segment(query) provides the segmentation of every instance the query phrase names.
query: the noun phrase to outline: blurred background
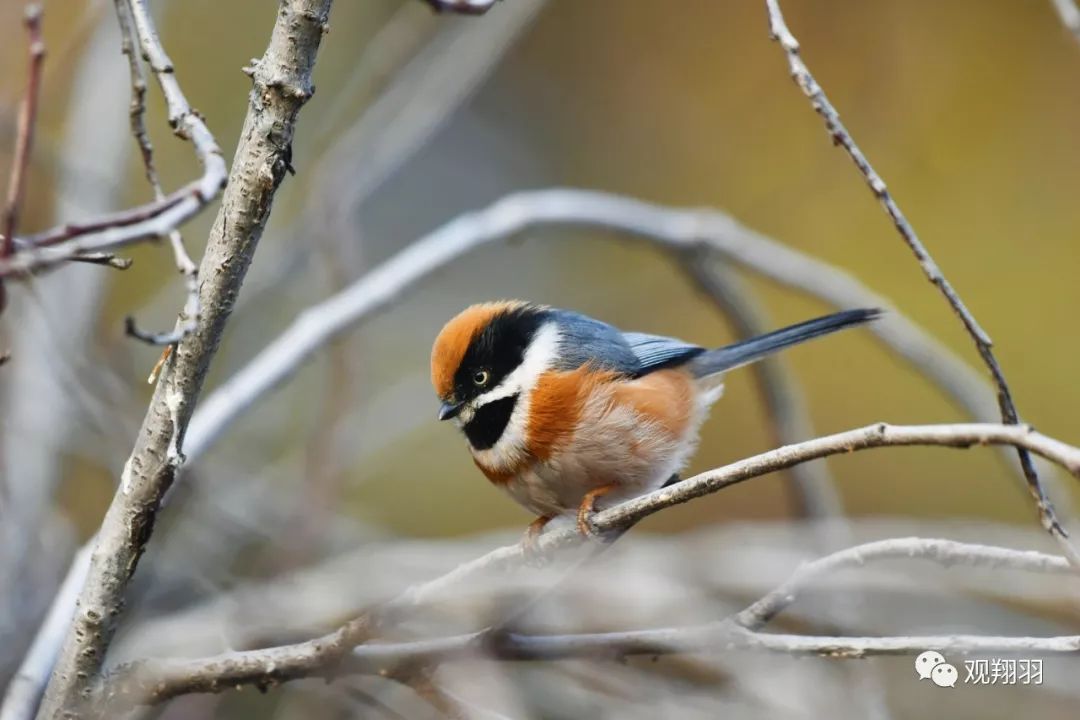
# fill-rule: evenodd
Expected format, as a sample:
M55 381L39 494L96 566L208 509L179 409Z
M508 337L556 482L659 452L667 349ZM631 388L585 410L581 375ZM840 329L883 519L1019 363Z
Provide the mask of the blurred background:
M425 233L513 190L561 185L595 188L665 204L717 207L760 232L857 275L985 375L962 327L918 267L846 156L832 145L769 36L763 2L506 0L481 19L437 16L418 0L337 2L316 71L316 94L301 115L292 163L207 388L234 374L307 306L334 293ZM470 302L512 296L573 308L625 327L717 346L735 337L728 323L663 253L614 234L544 230L465 256L338 342L240 421L187 472L144 562L118 654L205 653L304 633L269 633L291 608L261 607L261 616L213 607L218 597L339 561L309 596L338 595L314 630L372 599L513 538L532 518L479 475L455 429L436 422L427 365L431 342L444 321ZM1080 160L1080 46L1063 28L1050 3L1033 0L787 0L782 7L809 65L945 272L992 337L1024 418L1049 435L1077 443L1075 372ZM133 314L143 327L170 329L184 296L167 246L132 247L126 272L75 264L16 287L0 323L0 346L14 352L0 376L0 462L9 560L0 619L0 674L12 672L76 546L91 535L103 515L151 394L145 379L159 352L123 336L123 317ZM512 717L797 717L913 717L920 715L1073 717L1075 661L1047 659L1045 687L931 691L915 685L907 658L866 661L856 673L832 662L719 658L708 669L581 666L500 668L480 687L466 667L447 668L445 681L493 712ZM127 121L129 86L111 2L48 0L44 24L49 56L23 230L31 231L150 198ZM996 452L913 448L873 451L828 461L858 539L917 533L1050 551L1022 485ZM740 607L815 553L801 534L784 477L763 478L658 514L633 531L651 573L675 536L703 549L686 557L732 571L706 580L694 574L639 580L668 624ZM1030 634L1076 632L1075 583L988 575L976 582L937 570L917 577L901 567L868 593L864 632ZM240 68L263 52L274 18L273 4L260 0L159 0L151 4L185 92L231 157L251 87ZM863 332L796 349L785 357L821 434L874 422L931 423L966 419L938 390ZM279 692L182 699L157 712L172 717L379 717L380 710L337 688L302 683ZM751 373L732 375L689 471L701 471L769 448L774 442ZM26 63L20 1L0 0L0 168L9 164ZM171 136L154 86L147 120L166 190L198 172L190 147ZM798 292L745 275L775 325L796 322L828 309ZM199 611L207 632L186 646L162 618ZM216 206L182 229L192 256L200 256ZM399 691L366 687L407 717L424 717ZM826 594L803 618L812 623L833 604ZM1073 517L1074 492L1055 497L1065 517ZM845 695L870 683L870 707ZM638 607L628 622L658 622Z

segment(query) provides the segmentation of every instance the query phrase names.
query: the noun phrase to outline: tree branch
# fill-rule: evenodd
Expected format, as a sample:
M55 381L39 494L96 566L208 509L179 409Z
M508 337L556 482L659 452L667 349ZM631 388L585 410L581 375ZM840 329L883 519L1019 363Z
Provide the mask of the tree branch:
M1080 652L1080 635L1044 638L959 635L918 637L822 637L761 633L756 631L778 613L796 601L798 594L813 580L840 569L888 559L918 559L948 566L957 564L1059 574L1072 574L1068 561L1058 556L943 540L918 538L896 538L854 546L801 567L791 578L739 614L718 622L690 627L549 636L484 631L443 638L399 643L369 644L354 649L342 667L321 652L321 639L291 646L228 653L201 659L144 660L125 664L110 674L102 691L105 704L116 712L140 704L152 704L192 692L219 692L249 684L266 689L289 680L313 676L331 678L342 672L394 675L402 668L429 667L454 659L479 655L498 660L553 660L581 657L617 660L633 655L657 655L714 651L724 649L764 650L794 655L819 655L845 659L921 652L928 649L950 652Z
M454 569L440 578L415 586L324 636L296 644L231 653L195 660L142 661L122 667L100 690L99 701L123 708L131 703L156 702L187 692L216 692L243 684L266 688L294 678L333 675L349 650L410 612L437 601L450 589L482 572L508 567L527 560L523 546L502 547ZM897 426L880 423L772 450L696 476L595 514L592 524L600 534L627 529L653 513L747 480L819 458L873 448L921 445L966 448L976 445L1004 444L1031 450L1080 477L1080 450L1020 425L976 424ZM850 549L812 564L735 618L737 640L748 627L759 627L790 604L796 592L816 575L868 559L917 556L943 564L958 562L1060 573L1068 565L1063 559L1043 554L941 541L900 539ZM899 638L869 639L811 638L788 642L755 635L750 646L798 653L835 654L905 653L925 642L953 642L935 638ZM541 534L532 552L543 558L560 548L582 543L582 537L576 528L568 527ZM686 632L691 643L702 634L699 627L693 631L647 631L629 636L634 644L645 642L640 653L653 654L669 632ZM977 648L985 639L961 638L955 648L982 649L1034 649L1024 644L1033 639L995 639ZM435 654L475 644L480 634L427 642L424 651ZM1054 638L1047 647L1070 653L1080 648L1080 638ZM368 645L358 655L372 654L381 669L387 665L378 645ZM591 647L594 636L575 636L577 646ZM605 647L611 648L611 638L605 636Z
M535 228L556 227L594 228L622 232L677 253L705 252L748 268L758 274L822 300L839 309L878 307L889 309L885 317L868 327L880 340L929 379L972 418L984 422L998 421L993 402L986 397L987 383L949 349L905 317L888 299L870 290L852 275L749 229L720 211L670 208L600 192L561 188L509 194L485 209L462 215L415 242L337 294L304 310L289 327L234 376L221 385L202 402L184 442L184 453L193 459L207 451L239 416L293 375L308 360L336 337L400 299L411 287L467 253Z
M134 51L139 38L132 26L133 17L142 34L152 31L145 5L141 0L115 0L115 7L122 38L122 51L128 61L132 94L129 114L133 137L139 147L146 177L157 202L165 198L153 158L153 149L145 124L145 99L147 87L144 71ZM129 317L127 334L153 344L174 344L194 330L199 313L198 268L187 252L180 231L174 228L168 234L177 269L184 278L187 296L180 319L171 333L148 336L135 328L134 320ZM157 64L151 67L164 91L170 78L162 77L172 73L172 64L162 51ZM150 58L156 57L148 52Z
M0 277L37 272L84 253L105 251L142 240L165 236L199 212L218 195L226 182L227 170L220 149L201 116L189 105L175 76L174 69L159 40L143 0L124 0L135 23L144 55L151 64L166 100L170 125L178 136L192 142L204 174L176 191L149 203L84 222L68 223L40 233L19 238L25 248L0 261Z
M7 198L0 221L0 258L6 258L12 255L16 248L15 236L26 189L26 181L37 119L42 73L45 55L45 48L41 28L42 6L37 3L31 3L24 10L24 24L29 34L29 67L26 94L20 106L14 154L9 178ZM0 313L6 307L7 292L0 279ZM5 362L8 354L4 353Z
M978 323L944 275L889 192L885 183L871 165L841 121L839 115L801 58L799 43L787 27L778 0L765 0L769 18L769 26L772 39L778 42L786 56L792 78L810 101L812 107L823 119L833 142L845 150L892 221L901 237L911 250L929 281L937 287L956 314L975 344L979 355L990 372L997 390L999 409L1003 423L1019 424L1019 416L1002 370L992 350L992 340ZM1023 447L1016 448L1028 489L1033 498L1044 528L1055 537L1071 561L1080 569L1080 554L1067 539L1067 533L1058 520L1052 504L1045 492L1029 452Z
M424 0L437 12L449 12L467 15L480 15L484 14L493 7L498 0Z
M29 35L29 70L26 94L20 107L14 156L9 181L7 198L3 213L2 242L0 246L0 256L7 257L15 251L15 236L26 188L26 180L33 143L40 94L42 71L46 52L41 29L42 7L36 2L25 7L24 22Z
M716 263L710 266L706 252L697 252L683 261L683 269L705 295L709 297L731 324L738 339L746 339L766 333L771 327L764 317L764 313L737 275ZM787 445L815 436L804 398L781 357L771 356L752 365L759 392L770 417L773 445ZM843 522L844 507L834 481L825 464L814 462L799 465L791 469L791 489L795 514L800 517L821 518Z
M161 500L184 459L178 449L203 382L270 211L274 195L290 164L292 135L299 110L312 94L311 75L319 45L326 30L331 0L291 0L281 4L266 54L249 69L254 86L225 196L211 232L201 269L200 305L204 309L193 332L178 343L157 386L134 449L124 468L119 488L101 526L75 617L63 646L39 714L41 718L77 717L87 712L84 702L100 671L122 610L125 591L151 534ZM155 70L169 104L170 121L191 138L202 156L218 157L215 143L199 117L187 106L152 24L138 0L129 5L144 53Z

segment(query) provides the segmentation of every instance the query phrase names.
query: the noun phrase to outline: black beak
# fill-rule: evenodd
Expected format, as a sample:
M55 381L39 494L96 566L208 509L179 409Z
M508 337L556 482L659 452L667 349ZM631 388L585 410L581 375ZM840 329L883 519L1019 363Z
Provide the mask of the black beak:
M465 403L461 402L454 403L450 402L443 402L440 407L438 414L438 420L443 421L456 417L462 410Z

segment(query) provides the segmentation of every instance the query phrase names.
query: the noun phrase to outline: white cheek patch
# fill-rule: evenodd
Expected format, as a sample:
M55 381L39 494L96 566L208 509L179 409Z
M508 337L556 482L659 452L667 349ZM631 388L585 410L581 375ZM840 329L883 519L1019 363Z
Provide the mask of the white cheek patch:
M507 425L499 439L492 447L485 450L472 450L475 458L490 467L501 468L514 465L519 462L526 450L526 430L532 391L542 374L551 368L558 355L560 335L558 328L554 323L547 323L537 330L519 366L504 378L498 386L478 397L464 409L459 416L461 425L468 424L478 408L495 401L515 395L519 396Z

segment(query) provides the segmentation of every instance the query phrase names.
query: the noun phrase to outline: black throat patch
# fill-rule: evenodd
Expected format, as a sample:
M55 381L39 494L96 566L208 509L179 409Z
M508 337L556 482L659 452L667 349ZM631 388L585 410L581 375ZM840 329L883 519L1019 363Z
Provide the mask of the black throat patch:
M490 402L477 409L471 420L465 425L463 429L472 447L477 450L487 450L494 446L502 435L509 421L520 395L516 394L511 396Z

